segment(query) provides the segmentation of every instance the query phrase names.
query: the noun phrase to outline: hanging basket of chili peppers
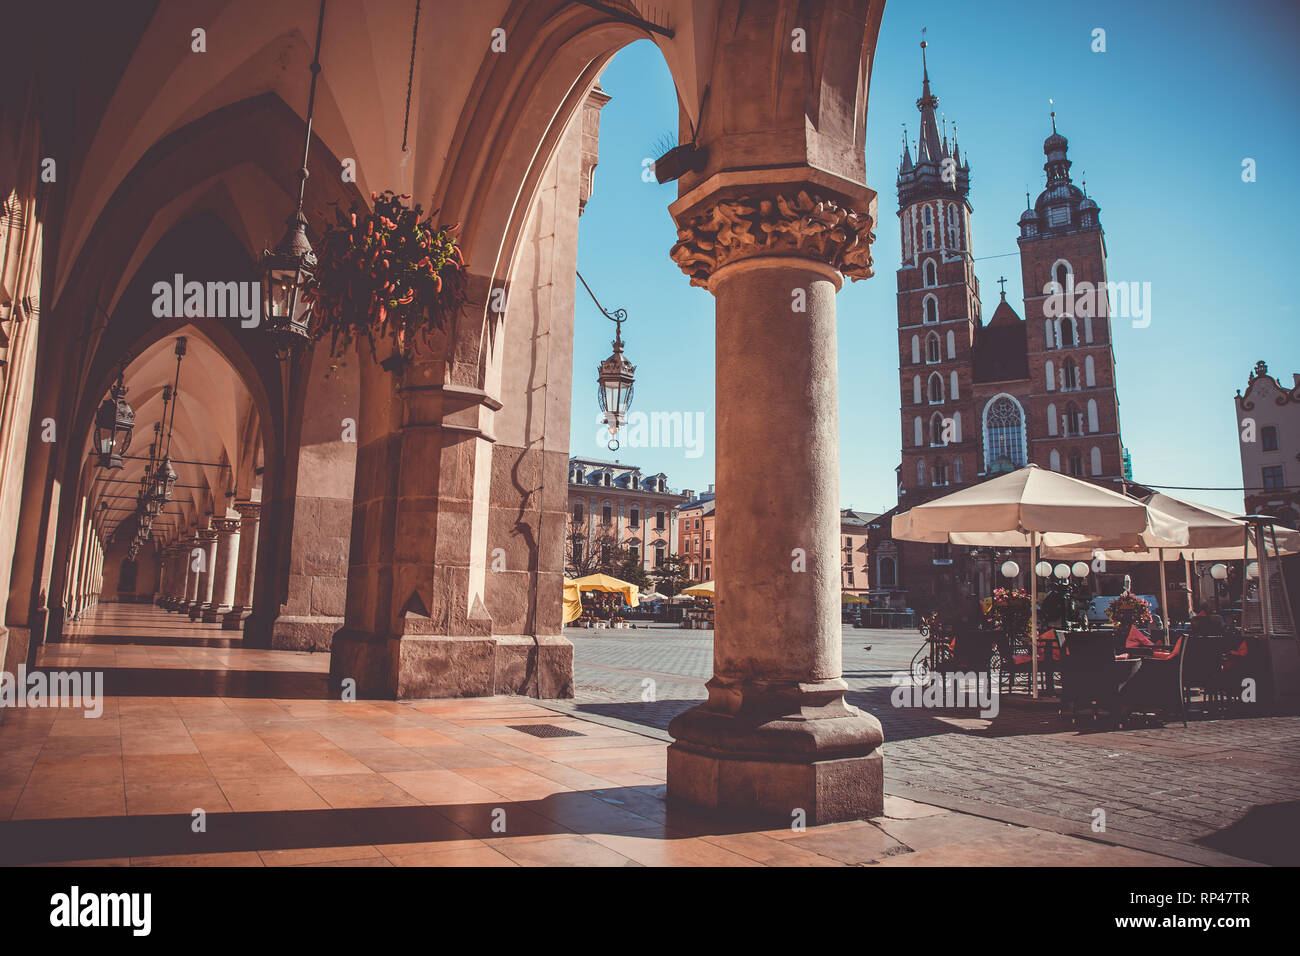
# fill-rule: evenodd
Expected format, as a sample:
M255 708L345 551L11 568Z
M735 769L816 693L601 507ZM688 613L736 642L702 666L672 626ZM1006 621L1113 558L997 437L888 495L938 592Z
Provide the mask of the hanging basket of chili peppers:
M372 195L374 210L369 212L355 202L347 213L336 211L336 223L327 225L317 250L318 266L304 288L312 311L312 327L316 339L330 338L331 353L337 355L355 339L365 338L373 355L376 339L390 338L399 354L418 350L420 342L428 343L430 332L444 330L452 318L460 314L466 302L466 266L455 235L460 225L435 225L433 215L425 217L421 205L405 205L410 196L387 191Z

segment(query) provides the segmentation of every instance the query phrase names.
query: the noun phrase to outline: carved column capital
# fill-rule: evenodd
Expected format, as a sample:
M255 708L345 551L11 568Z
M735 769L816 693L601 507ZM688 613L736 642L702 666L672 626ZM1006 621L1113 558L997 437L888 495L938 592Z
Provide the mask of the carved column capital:
M840 198L832 198L818 191L795 187L758 187L751 191L720 195L703 206L696 206L678 219L678 240L669 255L689 277L692 285L707 286L713 273L724 265L746 259L777 256L807 258L822 262L854 281L873 276L871 250L874 222L870 213L852 208Z
M262 503L250 501L236 501L235 508L243 518L259 518L262 510Z
M239 532L241 523L240 518L234 518L224 517L214 519L213 524L216 532L228 534Z

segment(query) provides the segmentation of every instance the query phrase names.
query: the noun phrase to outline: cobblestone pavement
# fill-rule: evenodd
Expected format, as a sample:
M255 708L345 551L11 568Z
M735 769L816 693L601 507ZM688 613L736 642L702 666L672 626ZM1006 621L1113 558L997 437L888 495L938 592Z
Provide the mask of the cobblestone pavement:
M905 671L921 640L915 631L844 629L844 672L851 702L877 715L885 732L886 788L913 788L998 807L1049 814L1076 823L1091 823L1104 810L1106 829L1209 848L1261 862L1300 864L1300 717L1206 719L1119 731L1085 722L1077 728L1056 713L1055 705L1003 698L996 719L981 719L975 710L902 709L891 706L891 675ZM712 673L712 632L685 630L672 625L624 631L566 630L575 647L576 712L610 717L665 731L672 717L705 697L704 683Z

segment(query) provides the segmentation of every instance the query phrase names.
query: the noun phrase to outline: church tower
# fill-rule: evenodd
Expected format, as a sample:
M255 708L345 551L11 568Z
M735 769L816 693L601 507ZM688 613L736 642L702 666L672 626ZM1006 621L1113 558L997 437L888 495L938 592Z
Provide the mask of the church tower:
M955 126L950 150L946 127L941 134L925 56L926 43L922 41L923 71L922 95L916 104L921 115L914 163L905 136L897 183L903 266L897 272L902 448L898 507L907 509L972 481L977 473L980 442L972 391L972 349L980 314L978 283L974 273L970 239L969 166L957 146Z
M1071 181L1067 139L1057 131L1054 111L1051 134L1044 142L1046 186L1034 205L1021 215L1019 244L1024 292L1029 378L1027 435L1030 461L1074 476L1100 480L1107 485L1126 472L1120 434L1110 315L1113 304L1108 296L1105 240L1096 203Z

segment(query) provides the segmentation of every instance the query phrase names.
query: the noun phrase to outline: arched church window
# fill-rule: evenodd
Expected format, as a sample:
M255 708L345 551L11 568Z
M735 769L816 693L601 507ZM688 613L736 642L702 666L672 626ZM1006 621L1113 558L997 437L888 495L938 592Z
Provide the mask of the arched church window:
M1059 260L1052 266L1052 281L1058 285L1061 290L1065 290L1068 284L1067 277L1072 275L1072 266L1065 260Z
M1071 390L1079 388L1079 380L1078 367L1073 359L1066 359L1062 367L1062 390Z
M1077 331L1073 318L1063 316L1060 320L1060 348L1071 348L1078 345Z
M925 476L926 478L925 464L923 460L918 460L917 465L917 482L918 486L925 486Z
M1084 477L1083 463L1081 454L1076 450L1070 453L1068 461L1069 465L1069 475L1080 478Z
M926 297L924 305L924 321L928 323L934 323L939 321L938 312L938 305L936 296L931 295Z
M938 363L942 361L942 355L941 342L938 334L934 332L930 332L927 337L926 342L926 360L928 364Z
M1019 406L1006 395L995 398L986 408L985 415L986 447L986 471L993 472L1012 471L1025 465L1024 441L1024 420Z
M930 404L942 404L944 401L944 385L943 376L937 372L931 374L928 383L928 398Z
M923 282L926 287L932 287L937 285L937 266L933 260L927 260L923 267Z
M1083 416L1075 404L1071 403L1066 406L1064 418L1064 432L1067 437L1076 437L1082 434L1083 426Z
M936 412L932 417L930 423L930 442L931 446L939 446L947 444L943 439L944 423L944 418L940 413Z

